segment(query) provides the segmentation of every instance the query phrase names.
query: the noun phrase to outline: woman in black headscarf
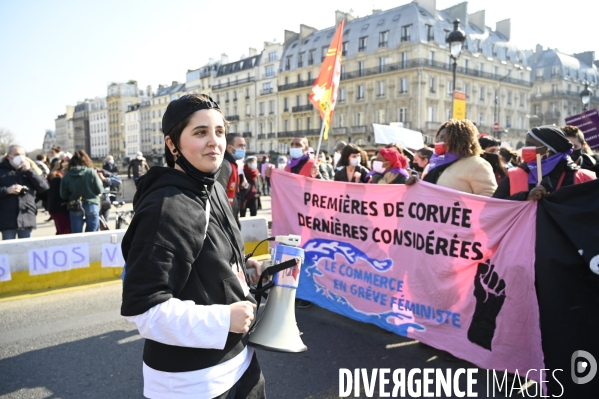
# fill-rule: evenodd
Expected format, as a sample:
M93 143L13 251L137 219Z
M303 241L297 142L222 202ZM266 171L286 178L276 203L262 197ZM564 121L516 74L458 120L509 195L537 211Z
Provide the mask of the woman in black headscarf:
M169 167L153 167L138 180L134 201L135 215L122 241L122 251L126 264L123 288L121 314L136 325L141 335L146 338L143 355L144 395L150 398L265 398L264 380L253 349L247 346L248 330L255 314L256 303L250 294L246 276L246 267L254 267L259 276L261 266L254 260L245 261L243 240L224 189L214 178L221 168L226 147L226 118L216 103L209 96L190 94L171 101L163 115L162 125L165 136L165 156Z
M594 173L579 168L570 157L572 150L572 144L566 137L563 131L556 126L543 126L534 128L526 135L525 146L536 148L536 153L541 156L542 181L538 184L536 160L522 163L516 168L509 169L507 178L502 181L492 197L499 198L515 200L538 200L561 187L588 181L597 178Z

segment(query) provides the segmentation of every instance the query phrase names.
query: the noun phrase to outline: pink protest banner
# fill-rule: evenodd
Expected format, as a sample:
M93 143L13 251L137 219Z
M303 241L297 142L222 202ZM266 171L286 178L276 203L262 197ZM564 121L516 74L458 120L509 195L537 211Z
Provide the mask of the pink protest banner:
M353 184L318 180L272 170L272 235L301 234L305 256L297 296L354 319L375 324L398 334L416 339L487 369L517 371L544 368L539 321L539 313L534 284L534 262L536 203L498 200L458 192L421 181L411 187L400 185Z

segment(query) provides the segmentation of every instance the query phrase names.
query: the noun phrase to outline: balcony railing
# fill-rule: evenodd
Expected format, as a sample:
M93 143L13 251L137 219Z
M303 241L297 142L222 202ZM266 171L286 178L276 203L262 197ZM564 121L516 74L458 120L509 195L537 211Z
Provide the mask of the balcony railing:
M400 61L396 63L392 63L375 67L358 69L353 71L347 71L341 74L341 80L347 80L356 79L362 77L370 76L402 70L414 68L425 67L451 72L452 65L445 62L434 61L422 58L423 59L415 59L407 61ZM458 66L456 72L461 75L479 77L495 81L500 81L503 77L494 74L464 67ZM314 85L314 80L305 80L299 82L288 84L278 86L278 91L285 91ZM508 77L501 82L527 87L532 87L532 82Z
M257 139L260 140L265 139L266 135L264 134L258 134Z
M441 126L441 122L428 121L425 123L426 127L425 125L426 130L432 130L437 131L440 126Z
M543 98L552 98L569 97L573 99L580 99L580 93L572 91L563 91L555 90L555 91L540 93L532 94L529 99L532 100ZM599 100L599 97L593 96L594 100Z
M245 138L251 138L252 136L252 132L243 132L242 135Z
M233 81L232 81L225 83L217 84L213 86L212 87L213 90L217 90L225 88L239 85L254 82L256 78L252 77L248 77L246 78L240 79Z
M278 86L278 90L281 91L289 90L291 89L300 88L308 86L312 86L315 82L312 80L306 80L302 81L299 81L299 82L282 85Z
M312 111L313 109L312 103L307 105L301 105L292 107L292 112L301 112Z
M276 133L268 133L267 136L267 138L272 139L272 138L276 138Z
M286 132L279 132L278 135L279 138L292 137L293 137L293 132L288 131Z
M556 111L558 110L554 111L545 112L544 117L549 119L552 118L559 118L560 116L560 111Z
M268 88L261 90L260 94L263 95L267 94L271 94L273 92L273 88Z
M227 116L227 120L231 122L232 121L238 121L240 120L239 115L232 115L228 117Z

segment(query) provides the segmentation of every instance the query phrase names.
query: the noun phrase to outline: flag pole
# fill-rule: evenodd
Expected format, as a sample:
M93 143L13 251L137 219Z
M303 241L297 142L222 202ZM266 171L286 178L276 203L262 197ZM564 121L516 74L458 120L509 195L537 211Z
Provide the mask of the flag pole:
M325 118L323 121L319 138L319 140L317 148L315 155L315 160L318 160L324 131L326 124L326 118L327 120L329 116L328 114L330 103L330 99L328 102L327 100L327 105L325 113Z

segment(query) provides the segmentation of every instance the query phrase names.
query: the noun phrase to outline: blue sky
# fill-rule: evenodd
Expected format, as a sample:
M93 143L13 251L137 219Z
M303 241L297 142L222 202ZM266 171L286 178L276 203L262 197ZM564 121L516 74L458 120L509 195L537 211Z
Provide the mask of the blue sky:
M261 51L264 41L283 41L284 29L298 32L300 23L322 29L334 25L334 10L353 11L356 16L367 16L374 7L384 10L406 4L406 0L364 1L348 0L340 1L302 0L292 6L286 1L255 1L157 0L47 1L0 0L0 128L7 128L28 151L41 147L46 127L54 130L54 120L58 114L65 113L65 105L75 105L77 101L105 95L107 84L135 79L141 87L168 84L175 80L184 83L186 70L199 68L211 58L217 59L224 51L232 61L248 54L248 47ZM494 27L496 21L511 17L512 41L532 50L537 43L568 53L594 51L599 59L599 41L594 36L593 21L599 14L599 1L571 0L550 8L544 0L510 0L496 1L474 0L467 3L470 14L485 8L487 26ZM457 4L458 0L437 0L437 10Z

